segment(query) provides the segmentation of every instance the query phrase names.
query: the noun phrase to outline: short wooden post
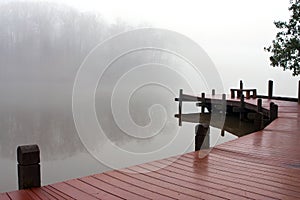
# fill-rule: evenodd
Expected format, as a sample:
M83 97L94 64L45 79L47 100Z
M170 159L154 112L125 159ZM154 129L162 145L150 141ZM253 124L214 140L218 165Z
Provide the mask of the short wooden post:
M182 126L182 100L183 96L182 98L183 94L183 89L180 89L179 92L179 99L178 97L179 105L179 109L178 107L179 111L178 115L179 113L178 117L179 121L179 126Z
M223 128L221 131L221 136L224 137L225 135L225 130Z
M243 82L244 81L240 80L240 90L243 90Z
M208 124L197 124L195 128L195 151L199 151L201 149L209 149L210 145L210 135L209 137L210 132L210 128Z
M300 81L299 79L298 86L298 102L300 105Z
M201 113L204 113L205 111L205 93L202 93L201 96Z
M226 94L222 94L222 100L225 101L226 101Z
M254 123L254 127L255 127L257 131L263 129L264 125L263 118L263 113L261 112L259 112L255 114Z
M240 120L244 120L245 116L244 109L245 111L245 106L244 95L242 95L240 99Z
M272 121L278 117L278 105L274 104L276 103L271 102L270 105L269 117L271 121Z
M215 89L212 89L212 96L215 96Z
M40 151L38 145L26 145L24 146L18 146L17 151L18 171L18 179L19 189L26 189L30 188L39 187L41 186L40 164Z
M271 99L273 95L273 81L271 80L269 80L268 87L268 99Z
M257 90L255 88L253 91L253 98L257 98Z
M257 112L262 112L262 99L257 99Z
M235 97L235 90L234 89L230 89L231 94L231 98L234 99Z

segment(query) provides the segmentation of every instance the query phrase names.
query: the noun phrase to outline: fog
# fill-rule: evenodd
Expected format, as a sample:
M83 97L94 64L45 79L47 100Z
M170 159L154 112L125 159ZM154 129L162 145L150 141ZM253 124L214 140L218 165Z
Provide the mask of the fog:
M16 190L16 146L23 144L39 144L41 151L43 184L47 184L103 171L113 168L120 168L193 150L194 124L185 124L180 129L174 115L177 111L177 105L174 101L180 87L187 93L198 93L216 88L218 92L228 91L229 87L235 87L240 79L245 79L245 86L258 88L258 93L265 93L267 80L272 78L275 82L275 95L296 96L297 78L291 77L291 73L268 67L268 56L263 50L264 45L269 45L275 34L272 23L280 12L279 20L286 17L287 3L264 3L260 4L256 1L243 5L232 0L225 4L218 0L214 3L197 2L182 3L165 1L158 7L154 2L150 5L134 1L109 3L100 1L94 5L92 1L52 1L19 1L8 0L0 2L0 165L0 191ZM79 71L103 43L113 36L142 27L157 27L177 32L197 42L208 53L202 55L211 57L205 64L216 67L216 77L197 76L191 69L191 63L167 51L151 49L130 53L112 62L99 79L94 94L95 114L104 134L99 140L88 138L100 146L102 159L98 159L83 140L84 135L74 120L74 86ZM108 46L103 57L110 57L117 51L131 45L130 40ZM220 139L218 130L213 130L212 145L235 138L232 134ZM158 32L153 36L162 41L160 46L165 47L173 40ZM146 34L133 39L137 41L151 41L152 36ZM184 112L196 112L195 104L187 104L184 108ZM110 144L125 152L126 156L110 151ZM82 114L79 123L89 124L91 119ZM88 82L96 71L91 71L89 76L83 78ZM90 127L86 127L86 135L95 131ZM211 85L215 78L223 85ZM178 43L180 49L184 49L184 45ZM85 96L87 90L83 90L81 95Z

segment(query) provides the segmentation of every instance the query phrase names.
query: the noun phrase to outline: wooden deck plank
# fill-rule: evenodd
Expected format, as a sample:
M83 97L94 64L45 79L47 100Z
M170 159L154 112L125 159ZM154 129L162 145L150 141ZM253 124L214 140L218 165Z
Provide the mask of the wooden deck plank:
M104 181L111 184L128 191L132 193L143 195L145 197L152 199L174 199L167 196L162 195L155 193L157 192L150 191L135 185L127 181L123 181L125 180L115 178L113 175L108 175L110 174L102 173L104 174L99 174L92 176L102 181Z
M189 159L185 160L181 159L185 162L188 163L192 163L194 162L194 166L197 167L201 166L199 165L204 165L204 166L213 168L219 170L226 170L232 173L236 173L255 177L264 179L281 183L295 186L300 187L300 184L298 180L293 177L292 178L281 176L276 176L273 174L264 173L259 171L251 170L250 170L245 167L246 168L241 167L237 167L233 165L217 162L210 162L207 160L201 160L201 163L193 160L194 159Z
M127 198L128 199L150 199L137 194L129 192L120 188L102 181L94 177L90 176L91 177L86 177L79 179L86 183L94 186L100 189L105 191L110 192L118 196Z
M0 194L0 200L10 200L10 199L7 193L4 193Z
M298 197L300 194L296 187L295 189L297 191L292 191L287 187L282 189L282 184L277 184L276 186L272 185L266 185L266 182L260 183L255 180L251 182L247 176L244 180L242 176L235 176L231 173L227 174L220 170L219 172L211 172L205 171L205 168L200 168L196 170L189 167L180 166L176 165L172 165L165 168L166 170L171 169L168 171L179 173L184 176L188 176L192 178L196 178L202 180L206 183L207 182L213 182L217 184L220 184L224 186L235 188L239 192L235 194L241 193L242 195L246 195L246 198L250 196L257 199L278 198L286 198L290 196ZM232 192L236 192L233 189Z
M99 189L84 182L78 179L72 179L64 182L72 186L77 189L85 192L97 198L99 198L105 200L116 200L121 199L123 198L114 195L105 191Z
M219 196L220 197L230 199L238 199L242 200L245 199L249 199L242 196L237 195L233 193L227 192L222 190L222 187L218 187L217 185L211 184L207 182L203 182L199 181L191 180L179 174L175 173L169 173L165 171L161 172L161 170L156 171L147 173L147 175L172 183L175 183L183 187L189 188L193 190L196 189L201 188L201 191L211 195ZM144 164L139 166L148 170L156 169L156 167L153 168L153 167L148 164Z
M59 183L57 183L50 186L69 196L75 199L95 200L99 198L97 198L89 194L75 188L71 186L70 185L63 182Z
M45 186L41 188L43 190L49 194L53 196L58 199L75 199L71 197L54 188L50 186Z
M137 186L143 187L145 189L155 192L159 193L159 194L168 196L175 199L193 199L195 200L199 198L197 198L183 194L182 194L175 190L171 190L169 189L163 188L158 185L151 184L147 182L140 180L129 175L132 173L124 173L123 173L119 171L112 171L107 174L109 174L117 178L120 180L125 180ZM135 172L131 172L133 173Z
M59 199L54 197L56 196L51 195L48 193L44 191L40 188L34 188L30 189L32 192L36 194L39 198L43 200L46 199L52 200L56 200Z
M8 193L8 195L11 199L16 200L32 200L32 197L25 191L27 190L21 190L17 191L13 191Z
M258 187L262 189L263 188L273 191L273 188L280 188L285 188L283 189L294 191L299 193L299 188L297 187L291 187L291 186L263 179L257 179L257 178L239 174L232 173L225 170L217 170L209 168L207 168L204 166L199 167L195 170L189 166L188 166L183 163L178 163L175 165L169 166L172 168L176 168L181 170L185 170L186 172L195 173L196 177L198 173L205 176L212 177L228 181L246 185L249 186L257 188ZM158 161L163 163L164 161L163 159L162 161ZM264 192L263 195L265 194Z

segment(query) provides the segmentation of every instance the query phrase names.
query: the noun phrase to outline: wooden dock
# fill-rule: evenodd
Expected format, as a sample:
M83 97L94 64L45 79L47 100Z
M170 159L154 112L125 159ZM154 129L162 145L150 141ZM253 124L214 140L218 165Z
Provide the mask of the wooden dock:
M198 151L174 157L126 168L127 172L116 170L90 176L57 183L39 188L9 192L0 194L0 200L63 199L81 199L85 200L94 199L235 199L239 200L248 199L300 199L300 103L287 101L263 99L262 104L264 108L269 109L270 101L277 103L279 110L278 117L263 130L254 133L220 145L215 147L206 158L200 159ZM256 99L245 99L249 103L256 104ZM147 173L137 173L146 170L151 171Z

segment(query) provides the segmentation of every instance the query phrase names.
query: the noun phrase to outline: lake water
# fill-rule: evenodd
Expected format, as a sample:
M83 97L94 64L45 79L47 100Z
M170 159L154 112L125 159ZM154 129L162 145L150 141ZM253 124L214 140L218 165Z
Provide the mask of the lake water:
M110 24L92 14L83 14L73 9L52 4L47 4L7 1L14 3L0 4L0 110L0 192L17 190L17 176L16 149L19 144L38 144L41 151L42 181L43 185L133 165L189 152L194 150L194 134L195 124L184 123L182 127L178 127L178 121L174 116L178 111L178 106L174 99L182 87L186 93L197 94L204 92L210 92L213 87L219 92L227 91L231 87L236 86L243 73L248 74L250 86L258 88L264 94L269 75L257 74L259 65L249 73L241 70L234 74L227 68L209 68L197 75L194 66L182 57L164 49L146 49L128 52L117 58L111 55L133 44L132 39L137 43L153 41L151 36L163 41L162 47L177 48L190 55L192 59L202 59L204 66L213 66L203 51L194 55L185 45L189 40L182 36L171 33L170 37L160 30L154 34L133 35L120 43L116 42L100 48L103 54L95 54L94 60L84 60L89 52L97 45L113 35L136 28L121 21L115 24ZM276 86L276 94L295 96L298 81L276 70L271 78L283 81ZM80 66L84 61L97 66L83 75L84 84L80 85L81 89L78 93L78 99L74 99L74 87ZM225 137L220 137L220 130L211 128L211 146L237 138L227 132ZM224 81L222 86L212 84L221 81L215 76L205 76L211 69L217 70ZM101 58L115 58L97 79L102 65ZM194 103L186 103L183 109L184 113L199 112ZM74 120L78 113L73 111L75 107L80 114L78 121ZM73 102L88 106L86 110L84 106L76 107ZM93 80L96 88L87 87ZM199 48L192 44L190 48ZM290 85L288 91L284 86ZM92 123L97 121L97 127Z

